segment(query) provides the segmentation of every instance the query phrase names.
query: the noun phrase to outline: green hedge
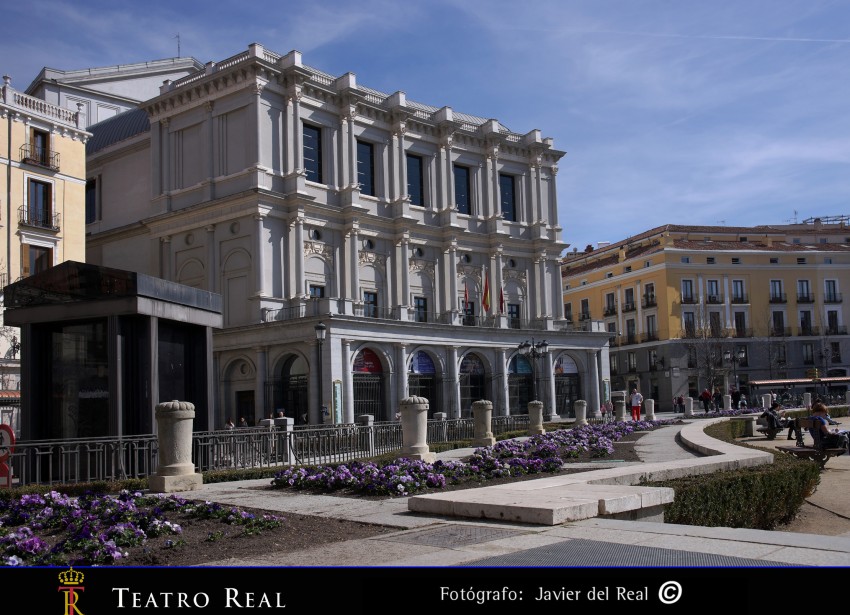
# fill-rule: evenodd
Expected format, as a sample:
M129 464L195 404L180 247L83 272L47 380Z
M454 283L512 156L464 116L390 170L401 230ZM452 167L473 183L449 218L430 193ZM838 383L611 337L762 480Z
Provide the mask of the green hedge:
M813 493L820 481L820 466L814 461L797 459L776 451L773 464L651 483L650 486L671 487L675 492L674 502L665 508L665 522L709 527L718 526L770 530L793 519L806 498ZM743 434L743 425L737 421L726 421L708 427L705 433L720 440L731 441Z

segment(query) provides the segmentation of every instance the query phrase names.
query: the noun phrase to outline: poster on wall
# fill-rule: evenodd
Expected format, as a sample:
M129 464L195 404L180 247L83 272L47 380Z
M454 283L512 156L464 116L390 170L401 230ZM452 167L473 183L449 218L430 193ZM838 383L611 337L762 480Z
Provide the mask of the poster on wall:
M333 421L338 424L343 422L342 419L342 380L333 380L333 398L332 402L333 408Z
M382 373L382 368L381 363L379 358L375 352L367 348L362 350L356 355L353 366L353 372L378 373Z
M435 374L436 370L432 359L425 351L419 351L414 354L410 364L410 372L417 374Z
M611 398L610 380L606 379L602 380L603 390L603 403L609 402Z

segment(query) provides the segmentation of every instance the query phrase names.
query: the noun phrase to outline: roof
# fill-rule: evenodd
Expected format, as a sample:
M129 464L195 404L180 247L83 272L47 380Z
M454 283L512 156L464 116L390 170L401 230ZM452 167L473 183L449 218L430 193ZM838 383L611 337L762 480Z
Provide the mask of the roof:
M850 382L850 376L842 377L807 378L787 379L752 380L747 382L748 385L757 387L764 386L785 386L799 384L808 384L813 385L817 384L842 383Z
M150 123L147 113L144 109L138 108L124 112L92 125L87 129L93 134L86 144L86 156L91 155L109 146L137 135L150 132Z

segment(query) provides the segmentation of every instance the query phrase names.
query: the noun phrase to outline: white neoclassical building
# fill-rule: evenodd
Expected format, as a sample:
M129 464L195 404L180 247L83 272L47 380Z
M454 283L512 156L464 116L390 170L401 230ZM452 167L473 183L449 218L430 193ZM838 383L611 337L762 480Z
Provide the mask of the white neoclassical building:
M545 412L567 414L579 397L597 409L606 390L608 334L589 321L573 324L564 318L559 261L564 247L557 215L556 166L564 154L537 130L517 134L498 122L408 100L403 92L383 93L358 84L354 73L333 76L305 65L297 50L281 56L254 43L245 51L160 87L160 95L93 127L88 146L88 187L95 212L88 223L87 261L140 272L223 294L224 328L214 334L214 364L218 379L217 399L204 422L219 428L227 417L245 417L250 424L280 409L300 422L353 422L358 415L371 414L378 420L393 420L399 400L412 394L429 398L432 412L446 412L451 418L468 414L475 399L493 400L494 414L523 413L534 395L545 401ZM549 345L542 357L523 356L517 348L524 342Z

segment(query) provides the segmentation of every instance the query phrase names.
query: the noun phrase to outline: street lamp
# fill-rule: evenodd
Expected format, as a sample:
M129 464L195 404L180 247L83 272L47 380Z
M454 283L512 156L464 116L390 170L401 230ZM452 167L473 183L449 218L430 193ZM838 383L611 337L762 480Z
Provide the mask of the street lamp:
M323 394L323 362L322 345L325 340L327 326L320 322L314 326L318 351L318 359L317 363L319 395L321 421L324 421L325 408Z
M537 343L536 344L533 338L531 344L527 340L518 345L518 351L520 355L529 359L532 367L532 394L535 401L539 401L537 393L537 381L539 373L537 364L537 360L545 357L548 353L548 344L545 340Z
M723 359L728 363L731 363L733 367L733 378L735 389L738 389L737 367L739 363L743 363L746 358L746 350L742 347L735 352L728 349L724 351Z

